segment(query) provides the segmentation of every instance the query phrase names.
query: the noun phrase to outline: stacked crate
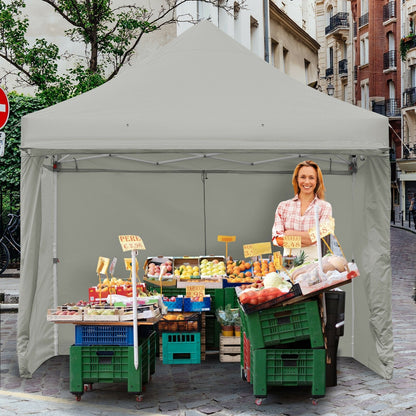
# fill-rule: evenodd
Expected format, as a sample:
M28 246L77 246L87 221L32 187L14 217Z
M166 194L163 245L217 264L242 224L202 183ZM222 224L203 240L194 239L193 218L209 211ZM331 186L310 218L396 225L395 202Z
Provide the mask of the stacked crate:
M150 330L139 333L138 358L138 368L136 369L134 363L133 326L105 325L75 325L75 344L70 347L70 391L79 401L88 384L91 388L93 383L127 383L127 391L137 395L137 399L141 399L144 384L150 381L151 376L155 371L155 365L157 342L156 331Z
M267 396L267 390L269 386L298 386L311 385L313 398L321 397L325 395L326 356L320 315L317 300L310 300L283 306L246 313L241 305L240 312L242 324L241 345L241 358L242 378L253 384L253 392L258 401Z

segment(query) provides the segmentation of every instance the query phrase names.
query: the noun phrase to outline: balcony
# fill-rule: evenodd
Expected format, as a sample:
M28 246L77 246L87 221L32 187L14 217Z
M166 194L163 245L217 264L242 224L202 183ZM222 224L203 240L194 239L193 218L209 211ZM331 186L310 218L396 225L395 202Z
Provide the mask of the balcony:
M375 102L372 103L372 111L379 114L389 117L389 118L394 117L400 117L401 115L399 103L399 100L395 99L388 99L384 100Z
M357 82L358 78L358 65L355 65L354 68L354 81Z
M359 27L362 27L368 24L369 20L369 16L368 11L367 13L359 17Z
M396 70L397 68L397 55L396 50L391 50L383 54L383 69L384 71L389 70Z
M358 31L357 27L357 23L355 20L353 23L353 37L356 38L357 36L357 31Z
M340 60L338 64L338 73L340 77L344 77L348 76L348 60L346 59L342 59L344 60Z
M349 27L349 23L348 18L349 16L347 12L340 12L330 18L330 20L329 24L325 29L325 35L332 33L334 34L343 29L348 31Z
M327 78L334 75L334 71L333 67L328 67L330 68L327 68L325 72L326 78Z
M397 17L396 14L396 3L395 1L391 1L389 2L383 6L383 22L386 22Z
M411 107L416 105L416 87L412 87L412 88L406 88L403 94L403 107Z
M416 60L416 35L412 33L402 38L400 42L400 55L403 62L407 59L412 60L412 61ZM412 65L415 63L411 63Z

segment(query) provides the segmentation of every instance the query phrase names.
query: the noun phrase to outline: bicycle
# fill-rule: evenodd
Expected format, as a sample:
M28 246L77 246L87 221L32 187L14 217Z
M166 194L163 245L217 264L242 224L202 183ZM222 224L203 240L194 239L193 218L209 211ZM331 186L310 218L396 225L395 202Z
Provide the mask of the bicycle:
M3 234L0 239L0 275L6 270L10 262L10 251L8 245L16 251L20 256L20 243L15 239L13 235L19 227L20 223L20 215L12 214L7 214L10 218L9 222L6 226Z

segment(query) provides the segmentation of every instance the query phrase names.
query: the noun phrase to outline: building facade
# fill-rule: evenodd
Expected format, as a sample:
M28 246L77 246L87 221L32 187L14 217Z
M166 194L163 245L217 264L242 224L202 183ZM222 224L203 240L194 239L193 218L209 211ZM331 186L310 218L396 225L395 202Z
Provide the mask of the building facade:
M391 164L392 210L400 204L399 180L396 174L396 159L401 157L402 130L401 125L401 69L399 49L401 33L400 14L400 2L393 0L351 0L351 9L353 20L353 34L355 63L354 68L354 90L355 104L364 108L379 113L389 118L389 144L391 151Z
M354 88L354 73L353 69L354 55L352 31L352 18L350 2L343 0L316 0L317 39L321 47L319 54L319 86L320 90L325 91L336 98L351 103L355 103Z

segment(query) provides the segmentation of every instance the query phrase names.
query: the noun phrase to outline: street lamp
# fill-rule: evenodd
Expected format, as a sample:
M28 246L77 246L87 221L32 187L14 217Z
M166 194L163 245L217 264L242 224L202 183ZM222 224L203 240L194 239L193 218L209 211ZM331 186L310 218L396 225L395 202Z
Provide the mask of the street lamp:
M329 96L333 96L334 95L334 91L335 89L330 80L329 83L327 86L327 93Z

